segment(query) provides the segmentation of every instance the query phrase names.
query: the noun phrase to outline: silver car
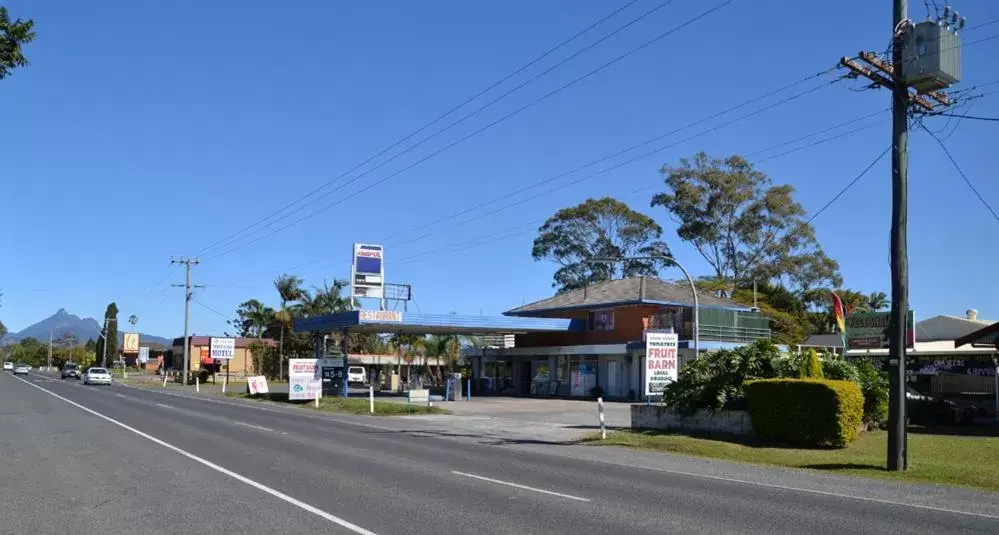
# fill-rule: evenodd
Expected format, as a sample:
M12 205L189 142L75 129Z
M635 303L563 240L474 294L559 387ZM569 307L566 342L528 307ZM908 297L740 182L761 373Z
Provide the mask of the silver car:
M83 374L82 378L85 385L110 385L112 382L112 378L109 372L105 368L91 367Z
M13 370L13 374L18 375L18 374L27 375L30 371L31 367L27 364L23 363L19 363L14 366Z

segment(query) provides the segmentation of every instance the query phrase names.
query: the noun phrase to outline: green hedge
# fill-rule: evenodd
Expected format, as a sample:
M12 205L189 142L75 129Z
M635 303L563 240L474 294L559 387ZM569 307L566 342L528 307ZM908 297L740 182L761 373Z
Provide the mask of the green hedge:
M748 408L756 435L762 440L808 446L821 446L844 447L858 437L864 413L864 396L856 383L845 381L806 379L767 379L747 382L745 388Z

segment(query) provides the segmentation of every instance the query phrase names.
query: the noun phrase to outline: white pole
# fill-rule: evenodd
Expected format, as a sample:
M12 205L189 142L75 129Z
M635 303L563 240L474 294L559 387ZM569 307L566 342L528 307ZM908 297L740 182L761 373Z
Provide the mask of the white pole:
M321 394L321 389L317 389L314 402L315 402L315 408L318 409L319 407L319 402Z
M223 395L227 394L226 393L227 382L225 377L223 377L223 381L222 390Z
M374 400L374 387L373 385L369 385L369 405L370 413L373 414L375 413Z
M164 371L163 374L163 381L162 386L165 387L166 387L167 379L168 376L167 375Z
M196 392L200 393L200 381L199 383L200 377L196 375L195 377L196 381Z
M605 424L604 409L603 397L598 397L598 410L599 420L601 432L601 438L606 440L607 436Z

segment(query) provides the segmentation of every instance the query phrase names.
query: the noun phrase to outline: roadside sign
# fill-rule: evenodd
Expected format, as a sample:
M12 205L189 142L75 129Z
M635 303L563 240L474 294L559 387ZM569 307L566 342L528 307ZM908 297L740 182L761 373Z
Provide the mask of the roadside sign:
M149 358L149 354L150 348L147 346L143 346L139 348L138 358L138 362L142 363L144 364L148 362Z
M137 353L139 350L139 333L129 332L123 333L123 338L122 351L125 353Z
M327 396L342 394L346 375L346 358L342 357L325 357L319 360L317 372L321 381L322 395Z
M212 337L210 340L210 358L217 360L229 360L235 357L235 338L220 338Z
M890 332L889 328L890 318L890 312L855 312L847 315L845 319L845 341L847 350L874 349L884 349L890 346L889 340ZM908 349L913 349L915 341L914 316L913 311L909 309L906 320L906 345Z
M678 374L678 335L673 333L655 332L645 332L646 346L645 396L662 395L666 385L677 380Z
M317 359L289 359L288 371L289 385L289 400L312 400L321 392L322 386L321 379L316 377L317 365Z
M263 394L268 394L268 386L265 376L253 376L247 378L247 384L250 395Z

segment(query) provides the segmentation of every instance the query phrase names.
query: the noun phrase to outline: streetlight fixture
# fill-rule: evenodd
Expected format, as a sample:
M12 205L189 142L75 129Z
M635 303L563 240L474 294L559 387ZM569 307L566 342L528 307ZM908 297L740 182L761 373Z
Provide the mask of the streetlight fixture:
M681 263L671 256L663 255L650 255L648 256L641 256L610 258L598 258L585 260L584 263L623 263L628 261L643 260L657 260L669 262L679 268L683 273L690 285L693 297L694 318L693 325L693 332L695 356L699 355L699 301L696 288L692 279L688 272Z

